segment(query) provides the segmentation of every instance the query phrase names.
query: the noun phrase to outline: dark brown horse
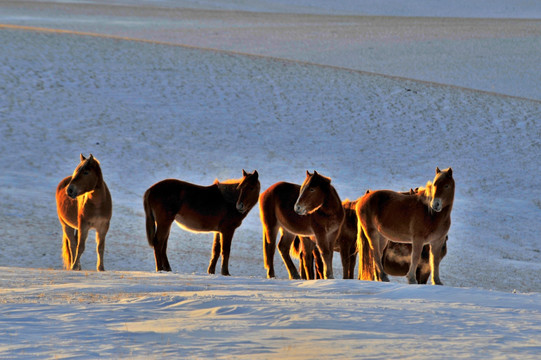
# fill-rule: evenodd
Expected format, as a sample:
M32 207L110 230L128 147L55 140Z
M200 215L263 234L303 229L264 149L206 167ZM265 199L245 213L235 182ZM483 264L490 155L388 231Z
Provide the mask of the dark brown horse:
M80 259L85 247L85 243L90 229L96 229L97 255L97 271L104 271L103 255L104 256L105 239L109 226L112 213L112 201L110 193L103 178L99 162L91 153L88 159L81 154L79 163L72 176L65 177L58 185L56 191L57 212L63 230L62 253L65 269L81 270Z
M362 252L362 234L366 236L373 252L376 266L377 278L383 281L389 281L383 266L383 251L389 241L412 244L411 260L407 275L408 283L417 283L416 276L416 270L421 257L421 253L424 245L430 244L430 260L432 280L432 284L442 284L439 277L439 264L441 260L442 248L446 241L446 237L451 224L451 214L454 198L455 185L451 168L442 171L436 167L436 175L432 182L428 182L426 187L416 195L409 195L388 190L371 191L363 196L357 203L356 210L358 221L358 249ZM359 277L362 275L360 266Z
M221 275L229 275L228 265L232 239L235 231L240 225L249 212L257 202L260 188L257 170L250 174L242 170L243 178L221 182L215 181L211 186L201 186L174 179L167 179L153 185L144 193L144 206L146 218L146 231L149 244L154 250L156 265L156 271L172 271L166 253L171 226L174 221L185 230L196 232L215 232L211 259L207 270L209 274L214 274L216 265L221 251L222 259Z
M302 186L295 184L283 182L276 183L261 194L260 199L260 213L263 230L263 246L265 267L269 278L275 277L273 260L276 247L276 237L279 229L282 235L278 245L279 251L288 270L290 279L300 279L299 274L291 259L289 252L296 235L313 238L322 256L325 278L333 278L332 259L334 246L339 234L340 227L344 219L344 211L338 194L331 184L331 179L320 175L315 171L311 175L307 170L307 176Z

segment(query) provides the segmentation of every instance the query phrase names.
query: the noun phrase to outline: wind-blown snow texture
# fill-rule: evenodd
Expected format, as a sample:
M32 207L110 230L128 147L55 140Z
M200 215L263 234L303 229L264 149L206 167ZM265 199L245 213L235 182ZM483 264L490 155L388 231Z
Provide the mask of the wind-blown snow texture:
M8 28L0 28L0 199L0 263L3 275L0 279L0 357L21 358L71 357L76 358L234 357L257 358L310 357L431 358L444 352L450 358L535 358L541 350L540 288L541 248L538 236L541 211L540 168L541 102L454 87L299 62L145 42ZM259 171L263 189L280 180L301 183L306 169L329 175L342 198L357 199L367 188L406 190L432 179L435 167L453 167L457 188L448 255L442 262L441 277L447 287L407 286L397 277L389 284L337 280L310 282L264 279L259 216L255 207L234 236L229 278L204 275L213 237L209 234L191 234L174 227L167 252L175 274L155 274L153 254L146 242L141 194L153 183L169 176L207 185L215 179L240 178L242 169ZM61 272L59 227L53 195L56 184L76 167L79 153L93 153L100 161L114 200L113 222L107 238L105 260L106 274L94 273L96 251L90 238L82 259L83 273ZM535 46L540 35L517 45L521 61L531 62L532 79L536 77L536 58L519 50ZM10 2L1 2L0 23L18 24ZM123 35L113 17L101 17L98 23L112 35ZM527 82L518 85L521 97L538 98L538 88ZM54 25L54 19L29 17L20 25ZM278 278L288 278L280 258L275 257ZM134 29L151 34L144 19ZM341 275L339 256L335 256L335 274ZM473 88L494 91L478 81ZM254 12L266 8L253 0ZM39 7L26 4L23 13ZM74 11L76 3L60 5ZM539 32L539 20L530 25ZM296 36L307 35L297 28Z

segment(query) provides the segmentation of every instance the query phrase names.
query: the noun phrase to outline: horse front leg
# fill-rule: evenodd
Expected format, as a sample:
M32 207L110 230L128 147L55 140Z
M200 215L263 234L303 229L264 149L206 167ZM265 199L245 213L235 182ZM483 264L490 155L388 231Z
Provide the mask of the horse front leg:
M441 260L441 256L443 245L445 244L446 238L444 237L435 244L430 244L430 263L432 279L432 285L443 285L440 279L439 274L439 265Z
M336 240L338 235L338 231L333 232L328 234L323 231L316 231L316 244L321 254L323 262L323 273L325 279L334 279L333 268L332 263L334 252L334 243Z
M218 259L220 255L222 246L221 243L221 233L217 232L214 234L214 238L212 250L211 259L207 270L208 274L215 274L215 269Z
M408 284L417 284L417 276L416 278L417 269L421 256L422 250L424 245L422 239L417 239L413 238L412 241L412 245L411 260L409 269L407 274Z
M233 230L228 230L222 231L221 236L221 249L222 261L221 274L225 276L230 276L228 268L230 253L232 240L235 229L231 229Z
M79 226L77 232L77 246L75 251L75 255L72 259L71 270L81 270L80 259L85 249L85 245L89 230L89 228L87 224L83 222L79 221Z
M97 266L96 264L97 271L104 271L104 255L105 241L106 235L108 231L110 224L108 220L107 222L103 224L100 228L96 230L97 254Z

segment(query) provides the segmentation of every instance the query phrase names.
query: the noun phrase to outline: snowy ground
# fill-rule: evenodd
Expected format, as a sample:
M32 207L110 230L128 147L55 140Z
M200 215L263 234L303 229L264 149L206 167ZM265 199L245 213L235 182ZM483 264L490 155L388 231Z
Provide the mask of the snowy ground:
M284 9L283 2L259 1L185 2L153 1L113 1L118 7L92 2L0 2L0 106L0 247L0 324L0 358L132 358L183 357L310 358L317 357L431 358L444 352L450 358L537 358L541 350L541 243L538 236L541 211L541 139L541 71L538 59L541 37L541 7L534 2L498 2L483 16L483 0L464 10L447 4L451 19L434 19L441 9L419 0L401 14L423 18L396 17L396 1L376 6L366 1L362 10L345 1L342 8L327 9L324 1L298 1ZM341 197L355 199L368 188L410 189L432 179L435 167L453 167L457 188L448 255L442 262L441 277L447 287L407 286L397 277L389 284L337 280L312 282L289 281L281 260L276 256L278 280L265 280L258 209L252 210L233 240L230 278L205 275L212 235L172 230L168 254L175 274L155 274L153 254L145 239L141 195L154 182L170 176L207 185L215 179L240 178L242 168L259 171L263 189L280 180L301 183L307 168L331 177ZM82 260L82 273L61 272L60 233L54 201L54 186L76 167L79 153L93 153L100 161L114 200L113 220L106 245L105 274L94 273L96 252L89 244ZM166 42L142 42L55 32L23 30L12 25L55 28ZM356 37L336 23L353 24L375 32ZM374 44L374 61L363 51ZM335 256L335 274L341 275L339 258ZM238 52L207 51L202 48L221 48ZM433 60L442 51L454 54ZM417 73L407 68L416 62ZM389 17L359 17L366 14Z

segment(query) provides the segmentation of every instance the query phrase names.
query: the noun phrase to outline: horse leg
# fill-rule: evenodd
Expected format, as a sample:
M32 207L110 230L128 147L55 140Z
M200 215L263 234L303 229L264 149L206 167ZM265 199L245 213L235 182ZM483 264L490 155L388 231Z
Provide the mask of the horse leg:
M63 233L62 246L62 256L65 269L71 269L71 267L76 249L77 239L76 230L69 226L68 224L61 220L61 224Z
M337 241L337 236L340 231L335 231L329 234L326 233L324 229L314 229L317 247L321 254L323 262L323 270L325 279L334 279L332 261L334 253L334 241Z
M324 279L324 267L323 260L321 254L319 250L315 245L313 251L315 266L315 279Z
M295 235L285 231L283 231L281 238L278 244L278 248L281 256L287 268L289 275L289 279L300 279L299 274L290 256L289 251L290 253L291 243L294 241Z
M276 248L276 239L278 228L275 226L270 227L263 222L263 217L262 215L263 229L263 249L264 265L267 270L267 278L274 278L275 274L273 261Z
M207 271L208 274L215 274L215 269L218 259L220 255L222 245L221 244L221 233L215 231L211 257L211 258Z
M363 229L364 233L372 250L373 254L373 260L376 266L376 278L378 281L389 282L388 276L385 272L382 262L383 250L385 247L387 241L374 229L373 230Z
M356 242L354 242L350 245L349 252L349 264L348 275L348 279L354 279L354 273L357 259L356 248Z
M89 226L85 223L79 220L79 227L77 231L78 232L77 241L77 246L71 267L71 270L81 270L80 258L85 249L85 245L89 230Z
M156 263L156 271L171 271L171 267L170 267L166 253L168 239L170 232L172 221L170 222L161 222L157 223L155 239L157 240L154 246L155 259Z
M104 271L104 258L105 238L107 233L110 225L109 221L108 221L98 229L96 231L97 253L97 271Z
M311 280L316 278L314 270L314 265L315 261L317 261L314 253L315 247L314 243L312 242L310 238L306 237L301 237L302 247L302 253L304 257L304 268L303 270L306 275L306 279Z
M222 261L221 274L225 276L230 276L228 268L230 253L231 245L233 236L235 229L231 230L226 230L221 233L221 249Z
M347 247L343 245L345 244L341 244L340 249L340 253L343 271L343 279L353 279L351 278L349 273L350 269L350 265L352 254L351 256L350 249Z
M423 245L422 239L415 239L415 237L412 241L412 246L411 261L409 269L407 274L408 284L417 284L416 273L417 269L421 256Z
M445 236L441 240L434 244L430 244L430 262L432 277L432 285L443 285L439 277L439 266L441 259L442 248L445 243Z

